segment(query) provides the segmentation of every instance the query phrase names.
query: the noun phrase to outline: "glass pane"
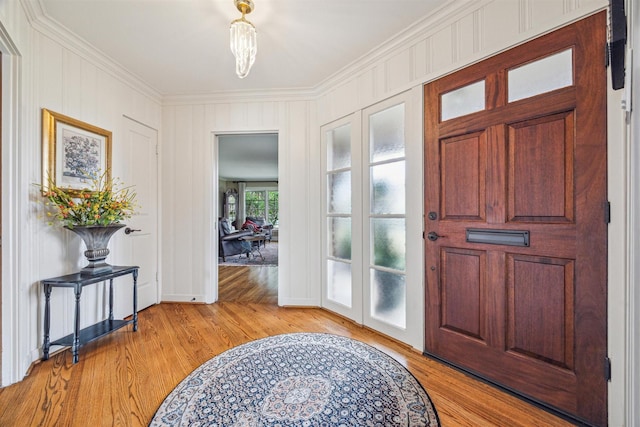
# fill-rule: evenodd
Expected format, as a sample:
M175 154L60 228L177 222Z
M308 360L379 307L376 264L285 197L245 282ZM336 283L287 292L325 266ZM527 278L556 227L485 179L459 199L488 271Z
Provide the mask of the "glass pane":
M404 122L404 104L400 104L377 113L370 116L370 135L371 161L375 162L404 157L405 153Z
M343 262L328 260L327 263L327 298L332 301L336 302L351 308L352 302L351 277L351 265Z
M406 245L405 222L405 218L377 218L371 220L372 226L372 260L374 265L404 271L406 266Z
M327 171L339 169L351 167L351 124L347 124L327 132Z
M443 121L458 117L485 109L485 80L480 81L463 87L442 95L441 102L441 120Z
M399 327L406 328L406 287L404 275L380 271L371 268L371 312L373 317Z
M351 171L344 171L346 172L332 173L328 175L328 213L338 213L351 214Z
M351 218L328 218L328 230L329 234L328 238L329 244L329 256L349 260L351 259Z
M262 217L266 218L266 202L265 198L266 194L265 191L245 191L245 202L246 216Z
M268 191L268 221L275 226L279 225L278 224L279 204L279 191Z
M573 85L573 78L572 49L564 51L508 71L508 84L509 102L530 97L561 88Z
M374 214L405 214L405 161L400 161L391 163L373 166L371 168L371 212Z

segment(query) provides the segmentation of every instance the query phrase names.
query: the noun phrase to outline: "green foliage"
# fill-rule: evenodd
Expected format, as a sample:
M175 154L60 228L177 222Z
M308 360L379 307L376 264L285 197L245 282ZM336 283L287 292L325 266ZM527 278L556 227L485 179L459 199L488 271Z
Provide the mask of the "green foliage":
M265 191L261 190L259 191L245 191L245 202L246 216L265 217L269 223L276 225L278 222L279 195L278 191ZM268 211L267 213L267 207L268 205Z
M264 191L245 191L245 202L246 216L263 217L265 216L266 203L265 200Z
M391 234L390 225L388 220L386 221L376 221L374 224L374 239L375 243L374 248L374 264L380 266L386 267L402 271L406 268L406 263L405 254L399 251L394 244L394 240Z
M268 191L268 205L269 209L268 216L268 222L275 225L278 224L279 200L279 191Z

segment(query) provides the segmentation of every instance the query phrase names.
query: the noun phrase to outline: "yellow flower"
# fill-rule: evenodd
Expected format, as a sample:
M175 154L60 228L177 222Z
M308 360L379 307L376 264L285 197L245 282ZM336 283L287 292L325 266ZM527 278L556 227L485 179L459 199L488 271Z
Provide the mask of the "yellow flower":
M42 185L39 186L46 200L44 204L48 211L46 216L55 218L65 226L92 225L106 225L119 222L131 217L136 207L135 202L136 194L130 187L118 188L117 183L110 178L107 173L103 173L93 180L91 189L84 189L77 194L73 196L64 190L56 186L50 178L45 192Z

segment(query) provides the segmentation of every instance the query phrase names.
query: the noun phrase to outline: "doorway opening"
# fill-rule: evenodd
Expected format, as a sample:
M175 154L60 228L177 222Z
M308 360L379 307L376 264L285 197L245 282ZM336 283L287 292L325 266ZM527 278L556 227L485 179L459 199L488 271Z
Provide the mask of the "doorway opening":
M218 301L277 303L278 271L279 200L278 179L278 133L250 133L217 135L218 161L218 250Z

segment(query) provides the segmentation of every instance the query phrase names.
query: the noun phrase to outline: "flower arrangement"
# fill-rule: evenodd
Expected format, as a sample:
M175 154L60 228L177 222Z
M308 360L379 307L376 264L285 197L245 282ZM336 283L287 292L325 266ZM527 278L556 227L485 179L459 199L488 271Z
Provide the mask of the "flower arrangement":
M42 188L44 197L48 200L45 204L48 208L47 217L51 219L50 224L56 221L71 229L75 226L98 225L103 226L117 223L132 216L136 207L135 202L136 194L131 187L119 188L119 182L115 181L105 173L92 179L93 189L84 189L74 194L57 187L50 178L47 189Z

